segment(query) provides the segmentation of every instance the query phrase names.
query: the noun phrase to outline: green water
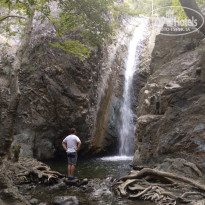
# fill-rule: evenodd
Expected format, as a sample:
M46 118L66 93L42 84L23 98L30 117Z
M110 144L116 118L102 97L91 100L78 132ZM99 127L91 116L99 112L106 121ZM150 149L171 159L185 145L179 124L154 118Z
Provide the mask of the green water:
M113 161L109 161L103 160L100 158L96 158L98 159L78 159L78 162L76 166L75 175L79 178L86 178L90 179L97 178L103 179L109 177L118 178L127 174L131 169L129 165L130 161L132 160L124 161L126 160ZM67 163L66 159L55 159L57 160L47 161L46 162L52 169L64 174L67 175Z
M84 191L83 189L75 187L71 187L66 190L58 191L54 193L52 191L46 190L42 187L37 188L37 193L32 193L40 198L44 198L48 202L52 201L54 196L77 196L80 205L153 205L152 203L148 202L134 200L130 200L126 198L117 197L110 191L110 187L105 185L104 180L106 183L106 178L110 177L114 178L118 178L127 174L131 169L129 165L132 159L126 160L104 160L99 158L97 159L85 159L79 158L78 161L75 172L75 176L81 179L85 178L92 179L96 180L96 179L100 181L99 186L97 186L96 191L92 192ZM66 159L58 159L50 161L45 161L52 169L60 172L66 175L67 173L67 163ZM103 193L102 190L106 190Z
M32 198L36 198L40 200L41 202L46 203L49 205L51 205L53 200L55 196L76 196L80 205L153 205L153 203L143 201L131 200L128 199L115 196L113 193L107 194L103 194L99 196L96 196L98 195L92 193L88 193L88 192L76 187L71 187L66 190L51 190L44 186L38 186L34 189L29 191L29 195L32 195Z

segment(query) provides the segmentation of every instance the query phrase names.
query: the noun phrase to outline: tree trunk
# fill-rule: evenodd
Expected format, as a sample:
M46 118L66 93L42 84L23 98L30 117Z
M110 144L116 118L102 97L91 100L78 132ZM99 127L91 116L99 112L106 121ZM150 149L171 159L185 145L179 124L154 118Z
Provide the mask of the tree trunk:
M196 0L179 0L185 12L188 17L188 18L192 20L192 18L196 19L197 20L197 24L196 28L198 28L205 36L205 23L203 21L203 17L205 20L205 16L204 16L196 3ZM186 8L191 8L189 9L188 9ZM196 13L197 11L199 13ZM198 27L202 26L201 27L201 28ZM191 9L192 9L193 10L189 10ZM195 10L196 12L194 12Z
M13 140L14 130L14 126L17 110L19 104L21 93L19 87L19 75L21 68L22 62L24 55L25 52L29 44L31 36L33 23L34 13L35 12L34 7L30 7L31 12L29 17L28 15L28 18L26 22L25 31L23 38L20 45L17 50L16 53L12 67L10 79L10 99L8 107L6 119L3 123L3 132L1 137L0 135L0 156L3 157L7 155L9 156L11 144Z

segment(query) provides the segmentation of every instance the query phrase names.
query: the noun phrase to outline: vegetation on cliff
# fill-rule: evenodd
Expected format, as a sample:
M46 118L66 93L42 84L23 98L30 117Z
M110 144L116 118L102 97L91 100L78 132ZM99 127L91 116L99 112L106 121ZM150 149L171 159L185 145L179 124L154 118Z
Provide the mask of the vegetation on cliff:
M62 49L67 53L77 55L82 60L90 54L89 48L92 47L101 45L106 40L110 40L114 32L114 24L115 24L111 11L114 6L114 2L111 0L95 1L97 0L81 1L76 0L74 1L69 1L65 0L54 2L48 0L34 1L27 0L23 1L18 0L16 1L9 0L1 2L1 14L0 21L2 28L1 33L6 36L20 36L20 43L16 51L12 65L10 81L10 100L7 112L7 116L5 121L0 123L2 124L1 129L1 156L3 157L9 151L13 139L15 118L21 94L19 86L19 76L24 55L30 43L35 16L40 13L38 16L39 20L43 23L47 18L55 29L58 42L49 43L53 46ZM54 4L53 7L57 9L55 14L51 11L52 3ZM74 36L68 39L66 36L72 34Z

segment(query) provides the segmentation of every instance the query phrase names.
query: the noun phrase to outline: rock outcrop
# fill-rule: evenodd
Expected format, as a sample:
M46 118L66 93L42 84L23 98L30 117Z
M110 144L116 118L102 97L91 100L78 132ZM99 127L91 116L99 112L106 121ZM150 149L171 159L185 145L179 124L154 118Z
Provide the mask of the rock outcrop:
M149 76L145 85L140 91L139 96L139 105L137 109L138 116L136 134L135 150L136 150L134 159L132 165L146 164L150 164L161 161L167 157L178 157L186 159L197 164L203 170L205 166L204 156L205 154L205 69L204 65L205 49L205 44L203 37L200 33L194 33L186 35L173 37L158 35L156 39L156 44L152 54L152 60L150 66L150 71Z
M20 156L34 157L41 160L52 158L58 155L64 154L61 144L63 138L68 135L71 127L75 127L83 143L81 153L101 153L107 151L117 140L116 126L114 127L119 105L123 77L119 74L123 68L124 60L127 48L127 42L133 29L137 22L128 16L122 16L120 28L118 29L115 42L111 45L107 43L92 50L89 58L82 62L77 58L49 45L49 42L56 42L54 30L48 25L41 25L37 20L35 27L30 46L24 59L20 79L20 87L22 94L18 109L18 113L15 126L15 133L13 145L21 145ZM5 114L8 104L9 86L8 76L10 67L10 63L7 59L1 66L0 86L1 90L0 108L1 112L0 121L3 122L5 118ZM128 18L131 23L129 26L127 23ZM0 133L3 128L0 123Z

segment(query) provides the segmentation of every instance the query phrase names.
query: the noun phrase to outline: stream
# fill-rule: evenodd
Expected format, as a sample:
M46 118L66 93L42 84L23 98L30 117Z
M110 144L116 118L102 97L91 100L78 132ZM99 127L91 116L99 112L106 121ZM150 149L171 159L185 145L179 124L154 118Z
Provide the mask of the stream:
M83 188L75 187L76 186L69 187L65 190L61 190L53 188L48 188L40 185L34 188L31 193L33 197L37 198L50 204L55 196L76 196L80 204L85 205L99 205L97 204L106 205L121 205L119 204L128 205L151 205L152 203L148 202L132 200L127 199L116 196L114 194L110 189L111 184L110 179L114 178L115 179L127 174L132 169L129 165L133 157L121 156L113 156L111 157L96 158L90 159L85 159L79 158L78 163L76 167L75 175L80 179L86 178L90 181L92 188L88 192L89 188L86 192ZM44 162L49 165L52 169L60 172L67 175L67 163L66 159L58 159Z

